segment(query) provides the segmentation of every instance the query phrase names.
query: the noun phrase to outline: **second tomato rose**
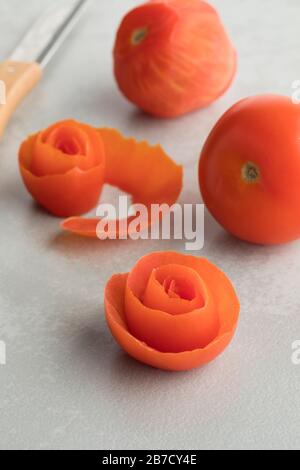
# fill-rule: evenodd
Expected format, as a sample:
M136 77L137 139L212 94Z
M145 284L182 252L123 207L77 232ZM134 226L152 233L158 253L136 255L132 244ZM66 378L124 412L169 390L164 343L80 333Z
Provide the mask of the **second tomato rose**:
M106 286L105 297L106 319L113 335L122 348L135 359L157 368L168 370L186 370L201 366L217 357L228 345L232 339L237 325L240 306L235 290L227 276L208 260L173 252L162 252L147 255L140 259L130 273L114 275Z

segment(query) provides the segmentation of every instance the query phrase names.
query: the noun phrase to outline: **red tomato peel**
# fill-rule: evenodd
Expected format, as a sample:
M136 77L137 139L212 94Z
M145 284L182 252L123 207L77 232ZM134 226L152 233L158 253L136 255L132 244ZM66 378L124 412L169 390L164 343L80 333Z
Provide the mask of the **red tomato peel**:
M215 9L202 0L156 0L144 4L130 11L123 20L118 30L114 48L114 72L120 90L130 101L143 110L157 117L175 117L208 105L225 92L230 85L235 75L237 62L236 53Z
M99 133L105 146L106 162L105 183L112 185L131 195L133 204L142 204L147 208L149 216L142 227L138 227L140 232L145 229L152 223L158 222L151 219L151 204L166 204L171 205L175 203L181 193L183 176L183 169L169 158L160 146L150 146L146 141L138 142L132 138L125 138L119 131L112 129L100 129ZM89 218L73 217L66 220L61 224L63 229L82 236L93 237L99 236L97 229L100 218ZM117 221L116 228L105 232L110 238L119 238L125 235L130 235L130 224L137 218L131 215L124 223ZM133 234L137 231L133 229Z
M106 320L113 335L122 348L135 359L157 368L176 371L192 369L210 362L223 352L232 339L237 325L240 306L234 289L227 276L206 259L188 256L173 252L151 253L141 259L129 274L119 274L112 277L106 286L105 297ZM155 309L148 306L144 296L148 285L152 283L158 269L163 269L164 273L160 280L161 290L156 289ZM176 298L169 296L164 289L163 278L173 279L178 289ZM180 293L182 286L185 293L189 283L188 293L194 292L195 296L192 300L189 296L191 302L196 299L187 310L186 295L181 298ZM172 311L174 299L176 303L176 311ZM181 284L184 275L185 285ZM196 292L201 294L197 299Z

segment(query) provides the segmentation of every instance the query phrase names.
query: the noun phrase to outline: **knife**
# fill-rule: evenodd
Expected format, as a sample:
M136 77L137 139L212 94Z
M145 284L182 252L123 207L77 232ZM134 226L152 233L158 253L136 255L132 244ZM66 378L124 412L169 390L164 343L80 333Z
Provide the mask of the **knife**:
M74 27L90 0L61 0L53 5L37 20L11 55L9 59L0 64L0 139L8 122L16 108L26 96L42 78L43 70L63 42Z

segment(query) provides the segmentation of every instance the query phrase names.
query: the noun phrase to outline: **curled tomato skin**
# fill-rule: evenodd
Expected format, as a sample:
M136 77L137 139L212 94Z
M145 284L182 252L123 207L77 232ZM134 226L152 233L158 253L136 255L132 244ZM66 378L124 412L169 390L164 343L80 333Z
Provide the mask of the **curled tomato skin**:
M59 217L68 217L83 214L95 207L99 199L104 182L105 164L105 154L104 147L100 134L94 129L87 125L68 120L57 123L47 129L29 137L20 147L19 156L19 165L22 178L28 191L34 199L50 213Z
M140 259L130 273L114 275L106 285L105 298L106 320L115 339L126 352L137 360L157 368L175 371L191 369L205 364L213 360L228 346L234 335L238 321L240 305L234 289L227 276L206 259L188 256L173 252L160 252L147 255Z
M207 208L218 222L229 232L242 240L258 244L281 244L300 238L300 106L293 103L290 98L276 95L265 95L244 99L233 106L218 122L207 139L200 158L199 169L199 178L202 195Z
M101 136L105 149L106 160L105 183L118 188L131 195L133 204L141 204L147 208L149 216L138 229L137 227L131 228L131 224L137 218L131 215L126 219L117 221L115 228L106 230L105 234L113 238L119 238L123 236L132 235L146 229L159 220L151 219L151 204L163 204L171 206L176 202L182 190L183 178L183 168L172 160L159 145L152 146L146 141L137 142L134 138L127 138L115 129L103 128L98 131ZM103 229L99 230L100 218L70 217L61 224L63 229L81 236L93 238L103 234ZM126 222L125 229L122 222Z
M114 49L114 72L120 90L132 103L153 116L165 118L179 116L210 104L226 91L233 80L237 66L237 55L215 9L206 2L199 0L154 0L146 3L130 11L122 21L117 33Z

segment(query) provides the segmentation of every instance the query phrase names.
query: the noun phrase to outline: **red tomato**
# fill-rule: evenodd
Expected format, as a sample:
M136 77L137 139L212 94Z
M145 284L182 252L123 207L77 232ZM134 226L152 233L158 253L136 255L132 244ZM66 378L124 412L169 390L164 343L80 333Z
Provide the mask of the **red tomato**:
M291 99L282 96L268 95L248 98L239 102L226 112L211 132L203 149L199 167L199 178L202 195L207 208L219 223L231 233L241 239L258 244L280 244L300 238L300 106L292 103Z

